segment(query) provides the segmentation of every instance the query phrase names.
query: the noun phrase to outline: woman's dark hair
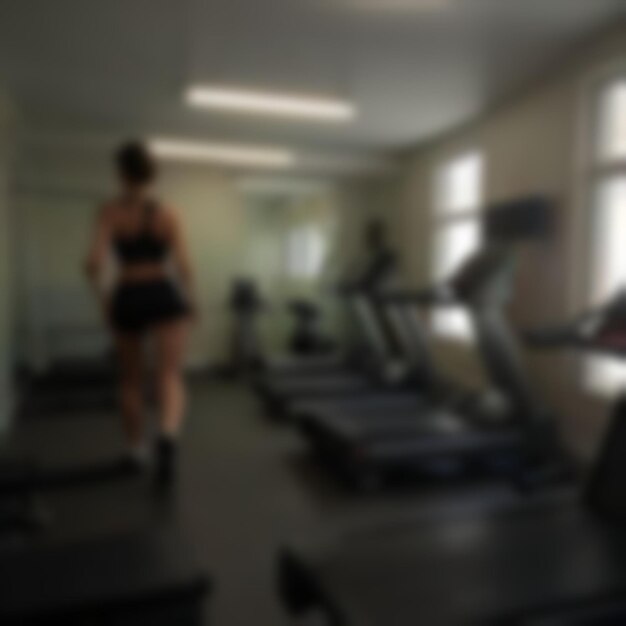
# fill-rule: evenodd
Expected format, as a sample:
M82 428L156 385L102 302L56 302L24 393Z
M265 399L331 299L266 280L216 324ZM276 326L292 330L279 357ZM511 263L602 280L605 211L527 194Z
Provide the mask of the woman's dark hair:
M152 182L155 178L157 174L157 166L154 158L145 144L139 141L134 140L123 143L117 150L115 154L115 161L117 168L119 174L124 181L133 184L146 184Z

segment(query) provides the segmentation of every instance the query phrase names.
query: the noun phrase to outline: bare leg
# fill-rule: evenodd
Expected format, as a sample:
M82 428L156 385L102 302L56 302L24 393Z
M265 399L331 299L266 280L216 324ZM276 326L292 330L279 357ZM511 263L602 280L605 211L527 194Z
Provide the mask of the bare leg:
M187 332L187 323L181 321L162 325L156 329L155 334L157 353L157 385L160 408L160 434L157 450L157 480L160 485L167 486L172 483L176 473L177 459L177 437L182 424L186 405L186 395L182 373L183 357Z
M160 426L162 434L172 438L176 437L181 427L186 407L186 392L182 374L183 360L188 330L188 324L184 320L158 326L155 332L157 354L157 386L160 409Z
M120 366L120 398L124 431L128 443L131 448L136 448L140 446L143 440L144 430L144 408L143 389L142 348L141 338L132 335L118 334L116 338L116 345Z

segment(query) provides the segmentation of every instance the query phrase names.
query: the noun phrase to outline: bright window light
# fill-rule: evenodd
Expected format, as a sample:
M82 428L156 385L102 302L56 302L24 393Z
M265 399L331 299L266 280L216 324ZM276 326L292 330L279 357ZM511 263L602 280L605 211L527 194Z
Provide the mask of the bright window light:
M435 253L435 280L438 282L446 279L473 253L479 248L481 241L481 232L477 219L465 219L457 222L453 222L441 229L436 238ZM433 317L434 330L440 335L459 340L469 340L472 335L471 323L464 309L452 309L436 311Z
M621 80L610 85L603 93L600 100L600 118L598 122L598 151L601 160L610 161L626 159L626 80Z
M295 156L291 151L283 149L240 145L236 144L202 143L157 138L151 141L150 145L157 156L165 159L169 159L194 162L205 162L232 165L277 168L289 167L295 163Z
M593 95L596 100L596 106L590 108L596 114L590 125L596 134L592 139L592 162L588 174L590 253L590 273L585 276L589 279L587 294L588 302L594 305L602 303L626 284L626 248L622 238L626 230L626 75L616 76L610 83L604 83ZM583 372L583 383L590 391L604 395L612 395L626 387L626 365L610 357L585 357Z
M432 279L438 283L450 277L470 255L480 247L482 235L480 220L480 211L482 200L483 163L480 153L473 152L446 163L436 174L432 268ZM467 313L462 307L443 310L437 310L432 315L433 330L437 335L450 339L467 342L473 340L472 326Z
M624 245L624 233L626 233L626 174L605 179L598 183L595 201L594 221L592 230L594 239L592 244L591 299L593 303L602 303L626 283L626 245ZM587 359L585 370L585 382L590 389L603 394L613 394L626 385L626 365L609 358L593 357Z
M325 259L327 248L325 237L318 227L308 225L295 228L288 234L286 253L287 274L292 278L303 279L314 279L320 274Z
M439 174L437 184L437 210L442 215L450 215L473 210L480 206L482 195L482 159L479 153L471 153L455 159L450 163L443 167Z
M243 113L300 118L332 122L344 122L353 119L356 114L355 105L342 100L312 96L305 96L263 92L239 88L216 86L193 86L186 92L185 99L189 106Z
M597 191L595 203L596 207L593 226L594 250L592 261L591 292L592 302L600 302L624 285L626 278L626 247L624 239L626 232L626 176L618 176L602 181Z

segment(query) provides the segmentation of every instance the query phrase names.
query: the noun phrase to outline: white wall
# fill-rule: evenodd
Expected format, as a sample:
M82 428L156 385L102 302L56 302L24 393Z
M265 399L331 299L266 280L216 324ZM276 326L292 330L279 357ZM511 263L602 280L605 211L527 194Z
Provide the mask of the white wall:
M532 90L481 119L419 150L408 156L399 211L395 218L400 225L396 231L405 235L402 245L413 281L419 285L430 278L430 230L429 215L432 205L433 177L437 167L448 158L470 149L481 149L486 161L485 195L487 203L531 192L547 193L558 201L558 234L550 246L535 250L524 257L515 299L511 309L513 319L521 327L569 318L582 304L572 296L583 256L577 235L581 227L579 198L580 174L581 127L584 97L594 77L616 62L626 62L626 30L620 27L605 35ZM605 424L606 404L581 392L580 360L557 355L532 357L532 367L552 403L565 418L567 432L578 449L587 454L592 450ZM440 345L437 350L443 365L470 381L481 380L481 369L472 355L457 345Z
M21 151L18 163L17 210L17 237L19 241L17 262L19 323L16 332L21 358L31 365L42 367L55 358L73 353L92 354L106 347L107 338L82 273L82 264L95 208L116 189L110 172L109 155L101 151L68 145L26 145ZM200 319L191 342L190 362L200 365L221 360L227 351L230 323L226 302L231 280L237 275L253 273L261 277L272 271L270 259L256 253L249 245L256 226L252 223L249 205L235 174L202 166L167 165L162 168L160 196L181 211L194 263L200 309ZM343 257L353 248L342 239L350 239L344 233L356 229L345 226L348 221L359 220L360 206L341 186L330 185L318 198L328 212L336 215L338 223L338 246Z
M11 222L10 199L10 170L12 159L12 138L14 126L14 118L8 102L0 98L0 432L4 432L9 424L12 404L12 397L11 374L13 361L12 322L13 304L11 282L11 244L10 227Z

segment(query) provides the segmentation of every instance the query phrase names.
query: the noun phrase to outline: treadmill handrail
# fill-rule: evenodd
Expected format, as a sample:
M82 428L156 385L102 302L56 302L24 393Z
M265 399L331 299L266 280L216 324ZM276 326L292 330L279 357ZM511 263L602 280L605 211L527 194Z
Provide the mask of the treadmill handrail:
M611 330L610 323L617 321L621 327L622 318L626 326L626 314L622 316L625 293L622 288L604 306L598 306L584 312L565 324L521 331L522 336L529 345L538 348L553 348L568 347L600 352L622 358L626 357L626 348L621 345L612 345L610 341ZM618 331L623 333L623 328L619 327Z

